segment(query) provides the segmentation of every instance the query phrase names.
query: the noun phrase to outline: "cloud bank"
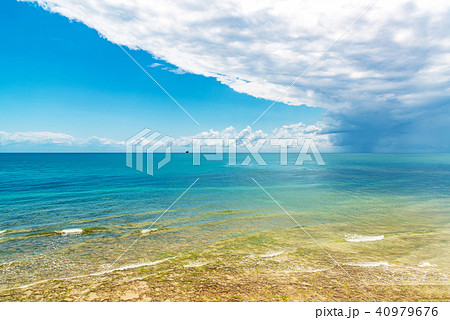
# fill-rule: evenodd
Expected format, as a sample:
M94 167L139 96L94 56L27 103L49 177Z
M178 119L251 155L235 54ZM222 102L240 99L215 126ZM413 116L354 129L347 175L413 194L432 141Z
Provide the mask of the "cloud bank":
M191 136L176 137L170 137L169 141L172 145L174 151L184 151L188 148L191 148L193 139L204 139L204 145L208 146L208 139L223 139L226 146L228 139L237 139L238 150L244 150L242 140L247 140L255 145L259 140L274 138L290 140L290 141L297 140L300 145L303 143L304 139L313 139L322 152L334 152L339 151L330 141L334 135L327 133L323 133L319 123L316 125L306 125L300 122L296 124L283 126L267 133L261 130L254 130L249 126L241 130L237 130L232 126L219 130L210 129ZM63 133L43 132L22 132L10 133L0 131L0 152L25 151L64 151L69 148L73 151L98 152L125 152L126 141L118 141L94 136L87 139L76 138L71 135ZM279 150L279 147L270 147L267 141L266 146L261 150L270 152ZM211 141L210 145L215 145L215 141Z
M308 125L301 123L289 125L285 125L270 132L265 132L262 130L255 130L249 126L239 131L232 126L230 126L222 130L214 130L204 131L192 136L182 137L172 140L173 146L187 147L192 146L192 139L205 139L204 144L208 145L208 139L223 139L226 147L228 138L237 140L237 147L243 149L243 140L249 140L254 146L259 140L266 139L283 139L288 144L297 145L297 141L301 147L301 145L305 139L313 139L322 152L335 152L342 151L337 147L331 144L334 134L326 133L322 133L323 129L320 122L315 125ZM279 151L278 147L271 147L268 141L262 150L270 152ZM210 144L215 146L215 141L211 140Z
M205 2L201 1L91 0L77 0L101 28L71 0L27 0L37 3L47 10L61 14L95 29L104 37L133 49L141 49L179 68L171 71L178 73L188 72L214 78L238 92L270 100L276 100L294 80L343 33L372 2L356 0L326 1L320 0L253 1L221 0ZM324 122L324 128L337 136L333 144L360 151L406 150L441 150L442 145L436 139L449 123L450 69L450 1L404 0L391 1L380 0L358 22L321 60L279 100L293 106L304 105L326 107L329 111Z
M60 152L64 151L107 152L123 152L125 146L125 142L93 136L86 139L76 138L71 135L63 133L45 132L19 132L11 133L0 131L0 152L14 152L18 151L25 152Z

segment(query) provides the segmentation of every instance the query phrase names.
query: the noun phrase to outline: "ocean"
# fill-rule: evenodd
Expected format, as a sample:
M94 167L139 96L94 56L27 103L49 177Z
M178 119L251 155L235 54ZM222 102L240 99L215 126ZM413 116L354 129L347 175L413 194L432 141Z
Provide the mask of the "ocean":
M450 154L322 154L326 165L320 166L314 161L307 161L301 166L294 165L296 155L290 155L287 167L280 165L278 154L263 154L267 166L259 166L253 161L248 165L230 165L227 160L211 161L202 158L200 166L193 166L193 154L173 154L170 162L150 176L125 165L125 154L0 154L0 290L25 286L50 279L65 279L160 262L203 248L226 248L226 254L236 254L270 256L290 249L313 248L319 243L342 264L368 266L401 266L405 268L435 268L445 276L449 273L450 173ZM326 268L330 262L326 256L297 262L308 268ZM314 241L298 230L298 237L287 231L299 225L309 231ZM277 235L276 240L250 236L265 233ZM247 246L234 247L238 239L245 239ZM111 267L112 262L128 248L127 252ZM238 164L244 156L238 154ZM220 257L220 250L214 254Z

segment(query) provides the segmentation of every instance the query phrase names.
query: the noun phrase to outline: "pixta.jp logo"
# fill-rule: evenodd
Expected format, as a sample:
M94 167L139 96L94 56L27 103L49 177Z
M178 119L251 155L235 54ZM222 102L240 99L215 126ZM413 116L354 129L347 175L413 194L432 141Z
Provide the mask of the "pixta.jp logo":
M227 160L229 166L248 166L253 162L260 166L268 165L262 156L264 148L269 148L271 153L279 154L279 164L282 166L288 166L288 155L295 152L287 149L296 150L297 155L296 160L294 165L299 166L303 165L304 161L315 161L317 165L321 166L326 165L314 140L312 139L303 139L301 144L297 138L275 138L251 140L244 138L228 138L224 139L218 138L192 138L187 147L185 138L179 147L190 148L186 153L192 152L192 164L195 166L201 165L202 154L206 161L224 161L224 154L228 155ZM154 174L155 153L164 155L162 159L159 158L156 164L157 169L160 169L171 161L172 146L178 142L170 136L163 135L159 132L148 129L144 129L127 140L126 145L126 165L139 171L144 172L144 166L147 174L152 175ZM238 161L238 153L244 156L242 160Z
M164 146L165 146L165 157L157 163L157 168L160 169L171 161L171 157L172 149L170 143L173 139L171 137L163 135L159 132L155 131L152 132L150 129L146 128L133 136L126 141L126 165L131 168L133 168L133 164L135 159L135 169L142 172L144 171L144 154L146 159L146 172L149 176L154 174L154 154L156 150Z

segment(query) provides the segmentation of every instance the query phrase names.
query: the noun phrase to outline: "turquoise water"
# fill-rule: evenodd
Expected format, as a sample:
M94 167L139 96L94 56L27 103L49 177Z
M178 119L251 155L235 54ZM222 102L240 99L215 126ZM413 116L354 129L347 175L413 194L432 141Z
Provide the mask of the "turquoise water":
M282 230L296 225L255 183L252 178L259 183L301 224L316 230L317 240L325 242L341 241L346 245L378 245L357 258L349 255L348 262L368 262L387 261L398 264L415 265L426 263L445 270L448 266L448 227L450 220L450 155L332 154L322 155L327 165L319 166L314 162L307 162L302 166L294 166L295 157L289 158L289 166L280 166L278 154L264 154L268 166L258 166L253 162L248 166L231 166L225 161L207 161L203 158L200 166L192 166L192 154L173 154L171 162L150 176L125 166L125 154L0 154L0 288L9 288L49 278L61 278L97 272L113 261L116 256L148 227L197 179L193 187L166 212L153 227L159 230L144 237L117 265L122 266L161 259L230 238L263 230ZM426 244L413 238L402 244L402 251L393 243L388 246L389 235L422 233L432 234ZM72 230L74 234L63 235L62 230ZM245 156L238 154L238 163ZM74 229L83 229L79 235Z

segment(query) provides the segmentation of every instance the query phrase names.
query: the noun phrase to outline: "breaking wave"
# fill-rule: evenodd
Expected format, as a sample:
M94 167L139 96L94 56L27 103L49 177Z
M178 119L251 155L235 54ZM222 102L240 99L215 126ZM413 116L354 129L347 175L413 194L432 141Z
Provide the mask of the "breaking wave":
M418 266L419 267L435 267L438 265L434 264L430 264L429 262L421 262L423 263L419 263Z
M158 229L156 228L152 228L154 229L145 229L141 230L141 234L145 234L157 231Z
M77 228L73 229L65 229L61 231L57 231L55 232L59 233L64 236L67 235L81 234L83 233L83 229Z
M379 262L372 262L354 263L349 263L345 265L353 266L368 267L370 267L389 266L390 264L387 262L381 261L377 261Z
M345 240L349 242L357 242L374 241L384 240L384 235L374 236L366 236L355 234L346 234L345 236Z

